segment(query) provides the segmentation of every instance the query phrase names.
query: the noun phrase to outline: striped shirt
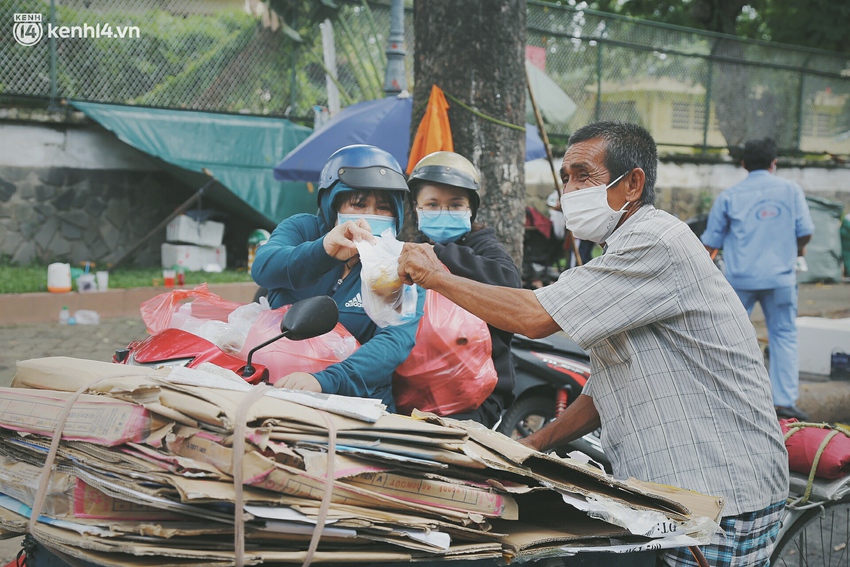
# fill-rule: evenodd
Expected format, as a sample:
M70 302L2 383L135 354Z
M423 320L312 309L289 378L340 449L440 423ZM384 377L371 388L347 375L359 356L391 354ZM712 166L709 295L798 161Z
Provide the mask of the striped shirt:
M787 454L771 399L771 387L753 327L741 302L690 228L670 214L644 205L609 238L605 254L580 267L565 271L556 283L535 291L541 304L566 333L591 354L591 377L583 392L592 397L602 424L602 442L617 478L632 477L690 489L725 498L724 517L759 510L786 498L788 485Z

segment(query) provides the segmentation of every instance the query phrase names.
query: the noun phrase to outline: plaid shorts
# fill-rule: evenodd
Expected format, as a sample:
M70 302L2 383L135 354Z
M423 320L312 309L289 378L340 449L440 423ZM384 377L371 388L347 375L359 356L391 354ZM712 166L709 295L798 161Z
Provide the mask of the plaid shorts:
M779 528L785 500L758 511L722 518L720 525L725 534L716 534L710 545L699 547L711 567L768 567L770 556ZM660 558L662 565L675 566L699 567L696 561L688 548L677 548L663 554Z

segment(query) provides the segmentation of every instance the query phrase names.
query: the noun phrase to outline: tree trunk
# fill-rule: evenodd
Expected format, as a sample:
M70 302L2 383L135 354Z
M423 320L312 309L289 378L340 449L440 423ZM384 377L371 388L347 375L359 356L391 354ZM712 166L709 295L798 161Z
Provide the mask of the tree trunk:
M526 86L524 62L526 39L526 0L414 0L415 45L412 138L423 116L432 85L436 84L445 92L450 106L448 111L455 151L471 160L481 173L481 204L476 221L493 227L517 264L521 265L525 212L525 188L524 177L525 135L523 131L498 124L496 120L519 126L524 126ZM452 96L486 117L480 116L452 101Z

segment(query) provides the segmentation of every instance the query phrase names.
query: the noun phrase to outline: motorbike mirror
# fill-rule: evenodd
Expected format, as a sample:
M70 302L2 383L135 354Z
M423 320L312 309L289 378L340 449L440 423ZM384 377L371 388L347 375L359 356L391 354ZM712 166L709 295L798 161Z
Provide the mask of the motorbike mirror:
M288 339L295 341L311 338L330 332L337 324L339 315L338 308L333 299L328 296L317 296L298 301L285 314L280 327L281 333L285 334Z
M281 334L251 349L248 354L246 364L241 373L243 378L251 377L256 371L251 362L253 356L256 351L284 337L294 341L303 340L321 335L330 332L337 324L339 315L336 303L328 296L316 296L299 301L293 304L284 316L280 326Z

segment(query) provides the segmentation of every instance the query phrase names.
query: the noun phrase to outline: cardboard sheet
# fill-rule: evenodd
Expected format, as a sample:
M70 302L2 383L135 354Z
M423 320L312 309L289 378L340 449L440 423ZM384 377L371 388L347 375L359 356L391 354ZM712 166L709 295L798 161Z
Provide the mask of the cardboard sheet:
M722 499L635 480L619 481L577 461L541 454L477 424L418 413L413 417L386 414L359 419L355 410L344 415L267 395L249 411L242 471L247 563L303 562L325 495L329 496L328 522L313 562L370 563L491 558L510 560L606 546L615 551L652 545L655 540L634 537L616 523L652 511L671 532L720 515ZM53 488L36 534L55 548L96 564L149 565L232 565L236 491L232 483L234 415L249 388L237 382L235 389L218 389L185 380L179 384L151 369L59 357L22 362L13 389L0 389L0 487L30 503L52 434L50 423L67 395L95 377L108 377L77 402L67 429L72 436L60 442ZM26 506L12 499L11 510L0 509L0 530L25 531ZM610 515L610 522L591 518L581 508L619 506L627 513ZM329 420L336 432L336 454L328 455ZM682 545L681 541L667 537L661 545ZM327 477L332 462L334 474L329 484ZM15 430L34 432L25 437Z

